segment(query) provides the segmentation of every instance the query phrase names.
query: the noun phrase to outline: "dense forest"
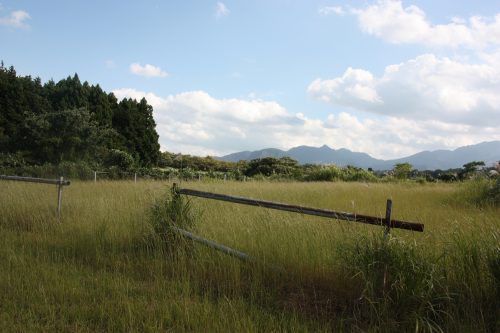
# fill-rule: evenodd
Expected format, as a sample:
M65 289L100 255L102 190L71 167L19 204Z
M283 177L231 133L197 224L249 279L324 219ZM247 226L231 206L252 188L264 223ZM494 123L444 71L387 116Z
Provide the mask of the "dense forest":
M14 162L30 165L51 164L56 165L64 161L88 163L92 165L114 165L119 164L146 167L157 165L160 155L160 147L152 113L153 109L145 99L140 100L124 99L120 101L111 93L107 93L98 85L91 85L87 82L81 82L77 74L70 76L56 83L52 79L43 85L41 79L28 76L17 76L14 67L5 68L2 61L0 69L0 151L3 160L9 159Z

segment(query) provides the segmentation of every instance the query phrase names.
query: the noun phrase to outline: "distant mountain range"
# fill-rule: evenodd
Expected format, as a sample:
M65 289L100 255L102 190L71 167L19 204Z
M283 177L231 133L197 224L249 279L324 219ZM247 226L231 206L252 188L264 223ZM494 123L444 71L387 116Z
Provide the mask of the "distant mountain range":
M375 170L387 170L392 169L395 164L408 162L415 168L419 170L429 170L459 168L466 163L473 161L484 161L488 166L500 160L500 141L490 141L468 146L461 147L454 150L447 150L425 151L407 157L390 160L383 160L374 158L365 153L355 152L342 148L337 150L324 145L320 147L299 146L286 151L274 148L264 149L256 151L244 151L231 154L218 158L223 160L236 162L240 160L249 160L258 158L271 157L279 158L280 157L288 156L296 160L301 164L333 164L341 166L350 165L363 168L372 168Z

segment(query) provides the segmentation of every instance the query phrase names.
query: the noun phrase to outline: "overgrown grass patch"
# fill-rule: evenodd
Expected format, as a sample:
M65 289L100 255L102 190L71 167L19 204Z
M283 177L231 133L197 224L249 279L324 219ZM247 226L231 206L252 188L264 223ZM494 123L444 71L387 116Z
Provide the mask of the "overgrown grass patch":
M405 331L495 332L499 330L499 208L492 206L461 205L449 200L458 194L461 187L454 184L407 184L236 182L184 183L190 188L336 210L384 216L386 198L392 198L394 218L421 221L427 226L423 234L394 229L388 241L382 238L383 228L194 198L178 207L172 204L171 184L159 182L120 182L75 182L64 189L62 216L59 221L55 212L57 193L54 186L0 182L0 326L8 331L337 331L400 332ZM177 224L199 235L242 251L259 259L257 264L244 263L192 242L186 247L173 242L169 248L162 237L172 220L173 211Z

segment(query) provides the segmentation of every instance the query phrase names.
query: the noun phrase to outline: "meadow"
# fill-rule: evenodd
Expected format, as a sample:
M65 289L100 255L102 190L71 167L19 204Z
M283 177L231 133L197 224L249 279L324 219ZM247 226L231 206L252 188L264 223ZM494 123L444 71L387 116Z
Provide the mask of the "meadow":
M469 200L467 184L367 183L323 182L313 183L277 182L182 182L181 187L384 217L386 199L393 199L393 218L425 223L424 233L394 230L385 241L382 227L373 226L194 198L188 200L193 233L245 252L260 260L256 263L246 263L186 240L157 233L152 208L169 205L171 183L149 181L116 181L86 182L76 181L64 189L61 219L55 213L57 192L55 186L12 182L0 182L0 330L29 332L52 331L94 332L99 331L134 331L267 332L271 331L382 332L499 332L500 325L500 207L478 206Z

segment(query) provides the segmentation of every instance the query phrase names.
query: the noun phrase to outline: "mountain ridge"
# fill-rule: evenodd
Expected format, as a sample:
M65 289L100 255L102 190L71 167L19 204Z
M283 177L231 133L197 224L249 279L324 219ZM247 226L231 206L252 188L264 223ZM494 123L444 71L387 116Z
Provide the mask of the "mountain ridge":
M354 152L344 148L334 149L326 145L320 147L316 147L301 145L285 151L277 148L269 148L253 151L246 151L238 152L219 157L219 159L229 161L236 162L240 160L250 160L258 158L271 157L278 158L288 156L296 160L301 164L335 164L341 166L350 165L363 168L371 168L375 170L391 170L396 163L411 163L415 169L422 170L430 170L459 168L471 161L484 161L486 165L490 165L500 160L500 141L488 141L472 145L459 147L453 150L446 150L442 149L433 151L422 151L412 155L395 159L384 160L375 158L364 152Z

